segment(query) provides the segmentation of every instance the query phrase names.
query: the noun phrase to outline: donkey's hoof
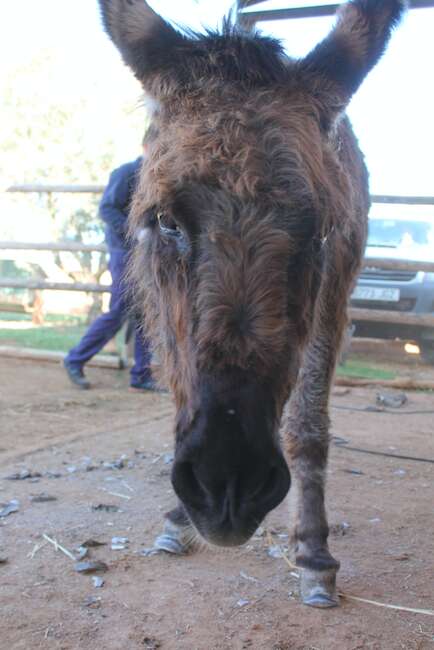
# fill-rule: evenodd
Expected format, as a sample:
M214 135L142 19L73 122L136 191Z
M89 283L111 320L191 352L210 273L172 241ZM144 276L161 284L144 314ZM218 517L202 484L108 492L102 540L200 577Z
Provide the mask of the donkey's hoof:
M313 592L308 596L303 598L303 603L308 606L312 607L325 609L328 608L337 607L339 604L338 598L331 597L330 595L318 590L317 592Z
M176 555L182 555L186 553L188 547L180 542L180 540L170 535L166 534L162 534L155 540L153 549L157 552L165 552L170 553Z
M302 601L305 605L318 608L329 608L339 606L339 601L336 589L336 571L314 571L306 569L301 569L300 588Z
M181 555L186 553L191 545L194 534L194 529L190 523L185 524L176 523L167 518L166 517L164 528L162 535L158 536L154 543L154 547L155 551L160 552L162 551L177 555Z

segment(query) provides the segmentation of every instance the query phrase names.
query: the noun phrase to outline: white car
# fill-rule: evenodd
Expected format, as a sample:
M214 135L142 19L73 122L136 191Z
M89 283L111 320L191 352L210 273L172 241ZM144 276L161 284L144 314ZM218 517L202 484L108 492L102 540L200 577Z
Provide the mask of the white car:
M369 219L369 233L365 258L380 258L421 262L434 262L434 206L400 206L379 204L374 206ZM434 314L434 273L399 270L383 270L373 266L365 266L361 273L351 299L351 306L361 308L419 314ZM434 363L434 328L430 327L372 321L359 321L355 320L355 336L393 339L397 338L416 342L420 348L423 359L430 363Z

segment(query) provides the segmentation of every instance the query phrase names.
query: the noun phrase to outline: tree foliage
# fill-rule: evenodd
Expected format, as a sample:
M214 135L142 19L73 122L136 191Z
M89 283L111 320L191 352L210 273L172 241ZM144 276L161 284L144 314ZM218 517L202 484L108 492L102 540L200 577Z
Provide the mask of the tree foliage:
M107 78L90 79L86 74L80 79L77 70L56 55L55 51L41 51L31 60L8 68L0 86L2 97L2 141L0 147L0 181L3 188L15 184L105 184L112 168L138 155L146 115L135 106L138 88L125 72L114 69L119 78L115 83L120 91L115 94L107 84ZM103 226L98 216L99 195L90 194L42 194L4 194L0 201L2 216L0 223L0 239L23 241L50 241L66 240L88 243L100 243L104 238ZM67 254L58 253L54 256L59 267L75 280L97 282L106 268L105 255L82 253Z

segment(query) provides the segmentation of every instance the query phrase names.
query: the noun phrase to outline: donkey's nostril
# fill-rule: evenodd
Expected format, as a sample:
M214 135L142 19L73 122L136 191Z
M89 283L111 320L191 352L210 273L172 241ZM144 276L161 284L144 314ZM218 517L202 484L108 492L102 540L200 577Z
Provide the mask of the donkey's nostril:
M265 497L274 491L275 487L279 480L280 473L277 467L273 466L268 472L268 473L259 478L251 490L246 495L250 500L254 501L258 501Z
M254 489L249 498L250 503L254 502L256 509L268 511L277 506L284 497L289 489L290 485L290 477L289 472L286 466L281 468L277 466L272 466L262 483Z
M175 491L182 500L186 500L191 503L197 503L202 501L203 489L200 482L197 477L194 470L193 463L188 462L175 463L173 468L172 481Z
M194 472L193 465L190 463L184 463L184 480L186 484L186 487L192 491L195 491L199 489L199 482Z
M260 493L264 495L268 495L274 491L279 478L279 472L276 467L272 467L268 475L265 480L260 489Z

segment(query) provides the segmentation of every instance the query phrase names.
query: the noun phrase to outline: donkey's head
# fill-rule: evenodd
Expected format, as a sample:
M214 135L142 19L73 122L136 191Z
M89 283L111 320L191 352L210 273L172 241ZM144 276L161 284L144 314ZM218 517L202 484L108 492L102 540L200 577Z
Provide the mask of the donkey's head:
M298 367L298 356L311 323L316 292L322 273L321 242L338 219L350 213L350 180L341 161L355 153L344 141L348 127L337 124L349 100L380 55L406 4L398 0L354 0L340 8L334 30L309 56L299 61L288 60L277 41L254 34L244 33L226 23L222 33L182 35L165 22L142 0L100 0L105 28L152 100L156 135L142 173L130 220L131 233L144 228L147 235L137 248L132 273L148 329L158 348L177 402L176 453L172 479L174 488L199 532L212 542L225 545L238 544L248 539L264 516L282 500L290 487L289 472L279 444L278 425Z

